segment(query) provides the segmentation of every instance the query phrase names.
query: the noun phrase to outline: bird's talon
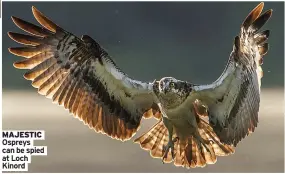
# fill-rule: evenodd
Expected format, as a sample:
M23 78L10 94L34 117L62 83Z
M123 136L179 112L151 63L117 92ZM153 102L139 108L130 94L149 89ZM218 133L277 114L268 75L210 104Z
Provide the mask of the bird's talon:
M172 158L174 159L175 156L174 151L175 150L171 149Z
M177 137L173 139L173 142L175 142L179 141L179 137Z
M164 159L166 159L168 154L169 150L171 150L171 153L173 160L175 156L174 151L174 143L178 141L180 139L178 137L174 138L171 142L170 140L166 146L163 145L163 154L164 154L162 159L163 165L164 163Z
M163 146L163 150L162 148L163 152L162 150L163 154L164 154L166 150L166 146L164 144Z

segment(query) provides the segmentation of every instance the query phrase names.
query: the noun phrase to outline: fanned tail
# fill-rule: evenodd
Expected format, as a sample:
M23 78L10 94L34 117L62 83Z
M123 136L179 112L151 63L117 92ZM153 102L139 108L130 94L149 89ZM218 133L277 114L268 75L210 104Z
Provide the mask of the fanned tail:
M209 144L205 144L209 151L201 144L197 140L194 136L189 136L186 140L182 141L178 140L174 145L174 155L175 153L174 161L174 165L189 168L204 167L208 164L214 164L217 160L217 156L226 156L234 153L233 147L229 145L222 144L217 136L213 131L209 124L202 119L199 124L198 130L201 137L205 140L210 142ZM135 140L136 143L139 143L142 149L149 151L152 157L162 159L163 155L163 146L166 146L169 139L168 136L168 132L161 119L157 124L152 127L149 131ZM169 151L167 158L163 160L166 164L172 162L171 152Z
M168 131L166 127L164 125L162 120L160 119L161 120L157 123L146 133L134 140L135 143L139 143L142 149L149 151L150 151L150 155L155 158L162 158L163 154L163 146L166 145L169 139L168 136ZM167 163L171 162L171 155L168 155L168 158L163 161Z

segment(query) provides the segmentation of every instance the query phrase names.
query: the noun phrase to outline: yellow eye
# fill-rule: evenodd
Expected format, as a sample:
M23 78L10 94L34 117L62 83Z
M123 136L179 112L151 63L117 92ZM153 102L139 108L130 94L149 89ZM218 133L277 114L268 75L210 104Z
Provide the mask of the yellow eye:
M169 88L174 88L175 86L174 82L170 82L169 86L171 87Z

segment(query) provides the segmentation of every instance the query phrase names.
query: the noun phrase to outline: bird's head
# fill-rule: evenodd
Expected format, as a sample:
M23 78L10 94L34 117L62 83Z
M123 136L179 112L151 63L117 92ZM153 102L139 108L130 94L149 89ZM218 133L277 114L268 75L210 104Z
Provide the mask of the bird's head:
M189 85L188 83L184 81L178 80L172 77L165 77L158 81L157 82L157 88L159 93L162 94L166 94L164 95L170 94L174 94L178 95L185 92L187 90L189 90Z
M178 91L178 80L172 77L165 77L161 79L158 83L158 89L159 93L165 93L163 94L172 93L177 93Z
M155 81L154 84L154 91L161 103L162 103L165 105L169 105L170 107L175 106L179 104L184 101L191 91L191 87L188 83L184 81L178 80L172 77L165 77L158 81Z

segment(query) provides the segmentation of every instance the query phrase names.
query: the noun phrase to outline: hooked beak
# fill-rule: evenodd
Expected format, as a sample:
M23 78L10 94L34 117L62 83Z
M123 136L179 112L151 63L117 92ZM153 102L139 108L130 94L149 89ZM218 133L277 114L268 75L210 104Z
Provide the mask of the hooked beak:
M161 85L161 83L163 82L159 81L158 88L160 93L163 93L161 92L166 93L166 90L164 85Z
M164 86L163 91L165 93L169 92L168 91Z

